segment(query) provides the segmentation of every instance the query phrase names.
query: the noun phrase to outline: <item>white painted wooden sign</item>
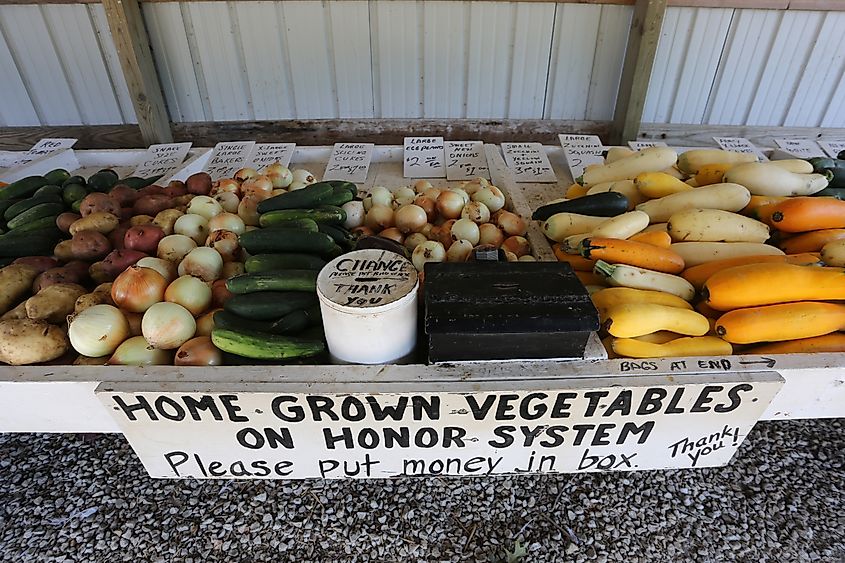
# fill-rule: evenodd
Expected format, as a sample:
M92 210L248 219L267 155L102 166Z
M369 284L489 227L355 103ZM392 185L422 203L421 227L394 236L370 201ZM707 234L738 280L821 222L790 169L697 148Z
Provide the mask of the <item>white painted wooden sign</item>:
M586 167L593 164L604 164L604 158L602 155L605 149L599 137L594 135L566 135L560 134L559 138L570 173L573 179L577 178L582 175Z
M22 166L43 157L57 152L66 149L72 148L78 140L74 138L46 138L40 140L21 156L14 164L15 167Z
M213 180L232 177L237 171L246 166L247 159L251 153L256 141L239 141L237 142L223 142L216 145L203 170L209 174Z
M191 142L178 143L156 144L149 146L146 153L131 175L146 178L157 176L168 177L181 168L183 162L189 151L192 144Z
M538 143L501 143L505 163L513 174L514 181L518 183L557 183L557 178L542 145Z
M837 158L838 154L845 149L845 141L821 141L817 143L829 157L833 158Z
M446 176L448 181L467 180L480 177L490 179L489 166L482 141L445 141L446 169Z
M278 162L284 167L288 167L294 152L296 145L295 143L256 143L250 156L247 160L248 166L259 170L268 165Z
M742 153L754 154L761 160L767 160L763 152L746 138L732 137L713 137L714 141L724 150Z
M628 144L631 149L636 150L641 150L646 148L655 147L665 147L668 145L664 142L658 141L629 141Z
M825 156L824 152L816 142L808 139L776 139L773 140L781 149L799 158L808 158L821 156Z
M204 389L188 383L102 383L96 395L113 416L151 476L165 478L363 478L414 475L479 475L521 473L556 473L708 467L726 465L784 382L775 371L746 373L568 379L500 382L478 392L458 382L398 385L352 385L330 388L278 383L212 385Z
M446 178L446 173L444 142L443 137L405 137L403 153L403 177L408 178Z
M374 147L374 143L335 143L324 175L323 180L342 180L357 183L362 183L366 181Z

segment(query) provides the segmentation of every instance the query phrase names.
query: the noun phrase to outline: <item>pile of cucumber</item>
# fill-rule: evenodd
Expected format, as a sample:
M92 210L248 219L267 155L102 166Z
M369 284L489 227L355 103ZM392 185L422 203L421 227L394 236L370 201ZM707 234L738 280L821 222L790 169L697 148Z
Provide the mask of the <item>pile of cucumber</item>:
M262 201L258 207L261 228L240 234L240 244L250 255L245 262L245 273L227 280L227 289L235 295L224 303L224 309L214 314L213 344L225 352L256 360L291 360L318 355L326 351L316 287L317 274L327 261L352 249L354 242L353 236L342 226L347 217L341 206L357 197L357 186L353 183L332 181L318 183Z
M118 174L110 169L101 170L86 179L80 176L73 176L65 169L55 169L42 176L31 176L15 181L0 190L0 213L2 220L0 231L0 263L5 263L14 258L25 256L52 255L54 247L61 239L62 235L56 224L56 218L62 213L68 211L78 212L81 201L92 191L107 192L118 183L126 184L135 189L139 189L154 182L157 178L143 178L131 177L120 180Z
M841 200L845 200L845 151L841 151L837 156L837 158L818 157L807 159L813 166L814 172L829 176L829 181L828 186L823 190L814 194L815 196L830 197L834 197Z

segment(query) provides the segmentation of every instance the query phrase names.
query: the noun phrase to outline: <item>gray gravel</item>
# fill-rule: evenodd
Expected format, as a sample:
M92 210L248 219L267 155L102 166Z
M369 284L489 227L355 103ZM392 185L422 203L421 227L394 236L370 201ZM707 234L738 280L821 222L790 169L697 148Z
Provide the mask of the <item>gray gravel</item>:
M730 467L684 471L456 479L444 478L365 481L160 481L149 479L121 436L0 435L0 558L5 562L199 562L308 561L507 561L518 540L528 553L518 561L749 562L845 561L845 485L843 420L758 424Z

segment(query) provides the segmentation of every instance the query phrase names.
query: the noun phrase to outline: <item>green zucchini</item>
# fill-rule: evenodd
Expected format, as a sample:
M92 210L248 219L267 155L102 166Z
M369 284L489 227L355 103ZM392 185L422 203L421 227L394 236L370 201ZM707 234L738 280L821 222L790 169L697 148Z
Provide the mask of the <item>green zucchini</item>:
M13 182L4 188L0 189L0 200L23 198L31 196L41 187L50 183L42 176L30 176Z
M35 196L18 202L10 206L4 211L3 216L6 222L34 207L41 204L48 203L62 203L63 199L59 196L54 194L48 194L41 196Z
M319 223L318 228L319 231L328 235L342 248L347 251L351 251L357 239L348 230L338 225Z
M313 209L288 209L271 211L260 215L259 222L260 226L265 227L271 226L283 221L306 218L311 219L316 222L335 223L342 224L346 219L346 213L341 208L334 206L326 206Z
M287 209L304 209L314 207L320 204L321 201L331 196L333 192L333 186L325 182L319 182L308 186L302 189L290 191L264 200L258 204L257 209L259 213L266 213L271 211Z
M345 186L349 183L344 182L343 184L335 186L334 185L332 194L328 197L320 202L320 205L328 205L340 207L340 206L353 200L355 194Z
M283 252L292 252L311 253L323 255L332 253L337 247L332 238L324 233L318 233L297 229L278 229L258 229L241 234L239 238L241 246L251 254Z
M325 345L322 341L297 338L243 331L234 331L223 329L214 329L211 336L213 344L222 351L249 358L279 360L312 356L322 353L325 349Z
M31 222L46 217L52 217L54 218L64 211L65 207L63 203L41 203L30 208L7 221L7 227L12 230Z
M275 254L260 254L252 256L246 259L244 266L247 273L258 273L290 269L304 269L319 270L328 263L318 256L308 254L288 253L279 253Z
M282 292L268 291L259 293L236 295L228 299L224 304L224 309L239 316L253 320L277 320L287 314L299 309L314 305L318 301L315 292Z
M48 184L60 186L67 180L72 176L67 170L63 169L55 169L44 175L44 177Z
M229 291L235 294L246 294L265 291L316 291L317 270L285 270L253 274L243 274L227 279L226 286Z
M629 204L627 197L623 194L616 192L603 192L566 201L548 204L537 208L532 215L532 219L539 220L545 220L555 214L563 212L602 217L613 217L626 212Z
M264 228L272 228L295 229L303 230L313 232L319 232L318 224L313 219L307 218L303 218L299 219L292 219L284 221L280 221L272 225Z

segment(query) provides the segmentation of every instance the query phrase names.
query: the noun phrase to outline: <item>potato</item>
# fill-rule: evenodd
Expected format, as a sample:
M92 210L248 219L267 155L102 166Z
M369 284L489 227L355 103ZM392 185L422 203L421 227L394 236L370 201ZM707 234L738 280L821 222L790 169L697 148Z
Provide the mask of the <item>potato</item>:
M73 365L92 366L102 366L107 365L110 356L106 356L95 358L79 355L73 363Z
M120 226L108 234L108 238L110 243L113 250L120 250L124 249L124 240L125 234L130 227L128 224L121 224Z
M66 240L58 243L54 248L54 255L58 261L63 262L68 262L74 259L73 244L71 240Z
M134 264L139 260L148 255L139 251L124 249L125 250L113 251L102 261L107 266L107 270L113 277L109 280L104 281L111 281L126 269Z
M36 268L39 274L53 267L58 267L58 262L54 258L47 256L32 256L28 257L24 257L14 260L13 264L24 264Z
M188 194L183 196L179 197L173 199L171 208L179 208L186 207L191 201L195 196L192 194Z
M36 294L46 287L58 284L78 284L84 276L80 275L74 268L60 267L58 268L53 268L44 272L37 277L32 285L32 291Z
M199 172L189 176L186 182L188 192L197 195L208 195L212 187L212 183L211 176L205 172Z
M46 362L58 358L67 352L70 346L67 334L59 327L46 322L29 319L0 320L0 361L12 365L20 365Z
M118 227L119 223L118 217L114 214L106 212L94 212L74 222L70 227L69 231L72 236L81 231L92 230L105 234L109 233Z
M26 312L26 301L24 301L0 317L0 320L21 319L28 318Z
M169 197L173 198L182 196L188 193L185 183L178 180L172 180L165 189L163 193Z
M117 274L113 274L111 267L102 260L91 265L89 269L89 275L94 282L102 284L110 282L115 279Z
M43 289L26 301L26 310L28 318L35 320L43 320L55 324L63 323L69 314L73 313L77 299L86 293L85 287L75 284L54 284Z
M106 194L96 192L87 195L80 203L80 214L83 218L96 213L109 213L116 216L120 214L120 203L115 199Z
M164 210L170 208L173 200L171 197L162 193L162 194L143 197L136 201L133 207L135 213L155 216L159 212Z
M150 224L154 221L154 217L150 215L141 214L132 216L128 221L128 228Z
M184 214L180 211L175 209L168 209L158 213L153 221L153 224L161 228L166 235L171 235L174 231L174 227L176 220Z
M74 307L74 313L78 313L92 306L100 304L114 305L110 291L112 283L102 283L93 292L82 295L77 298Z
M90 265L88 262L79 260L74 260L65 264L64 268L72 272L76 273L80 280L84 280L86 278Z
M117 201L121 207L129 207L131 208L138 198L138 192L132 188L124 184L117 184L108 193L109 197Z
M29 294L35 281L39 275L39 271L35 267L24 264L13 264L0 269L0 313L5 313L14 307L21 300Z
M75 234L71 242L71 251L74 258L87 261L102 259L112 250L111 245L107 237L100 232L87 230L88 231L80 231Z
M64 212L59 215L56 220L56 225L62 232L69 233L71 225L77 220L82 219L81 215L75 213L69 212Z
M124 239L124 245L126 249L135 250L150 254L154 254L157 249L159 241L165 236L163 229L153 224L131 227L126 233Z
M139 198L144 198L153 195L159 195L163 194L165 188L156 184L152 184L143 188L138 191Z

